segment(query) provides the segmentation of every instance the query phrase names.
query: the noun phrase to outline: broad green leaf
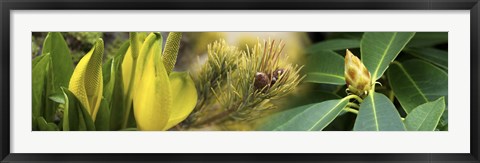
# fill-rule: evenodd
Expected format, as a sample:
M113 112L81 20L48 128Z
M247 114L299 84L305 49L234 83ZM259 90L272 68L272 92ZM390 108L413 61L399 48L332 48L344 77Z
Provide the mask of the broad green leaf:
M313 55L309 55L305 69L307 75L304 81L314 83L323 83L339 85L345 85L344 72L344 58L340 55L332 51L320 51Z
M38 125L38 129L41 131L57 131L59 130L57 126L53 123L48 123L43 117L39 117L37 118L36 119L37 123L36 124Z
M124 103L126 97L124 85L123 81L123 62L127 52L128 47L131 45L128 41L127 43L123 45L121 49L119 50L114 58L116 62L113 64L114 74L115 77L110 78L115 78L113 86L112 93L111 97L109 101L110 111L110 130L120 130L124 121L126 121L125 114L127 108Z
M32 70L46 55L47 54L43 55L40 55L34 58L33 57L32 64Z
M414 32L368 32L363 35L361 42L361 59L364 64L370 72L372 77L373 82L380 78L388 67L391 62L395 59L409 41L415 34Z
M168 35L165 46L165 48L162 55L165 68L167 72L167 74L170 74L172 72L177 59L178 52L180 47L180 42L182 37L182 33L180 32L170 32Z
M432 46L448 42L448 32L417 32L410 42L407 45L407 47L432 47Z
M424 104L420 105L414 109L411 113L407 115L404 122L407 129L407 130L412 131L434 131L445 109L445 99L442 97L432 102L428 102Z
M111 128L109 127L110 123L110 109L108 103L105 98L102 98L102 100L100 106L95 122L95 127L97 131L107 131Z
M39 131L38 124L38 123L35 117L32 116L32 131Z
M340 86L337 85L325 84L305 83L301 83L296 87L294 91L283 97L276 99L272 99L271 102L273 105L278 106L277 112L309 104L318 103L329 100L339 99L342 97L338 95L337 96L336 92ZM265 118L260 119L266 119Z
M164 129L165 130L169 129L187 118L194 109L197 102L197 92L195 86L195 84L192 79L189 73L185 72L172 72L169 76L173 103L170 115L170 117L166 126Z
M95 125L92 118L81 103L72 92L65 88L63 88L63 92L65 97L65 106L63 118L63 130L66 131L83 131L87 130L90 131L94 131L95 129Z
M354 39L330 39L332 40L328 40L317 43L310 46L307 50L308 53L314 55L322 51L329 51L342 50L354 48L359 48L360 46L360 40Z
M123 60L123 56L125 55L127 50L129 47L129 42L125 42L116 53L117 54L103 65L103 71L102 71L104 79L104 88L103 95L105 99L106 99L108 103L111 101L112 97L113 91L117 77L116 73L118 72L122 72L118 65L120 65ZM118 78L118 80L122 80L122 78Z
M439 123L437 127L438 128L442 131L448 131L448 107L446 107L445 110L442 115L440 119Z
M35 117L43 116L45 107L45 102L46 98L45 91L46 88L45 83L48 71L49 71L49 65L51 60L50 58L50 54L44 54L46 55L39 56L37 62L33 67L32 74L32 116Z
M367 96L361 104L357 118L355 122L353 130L356 131L404 131L405 127L398 112L392 102L384 95L380 93L373 92Z
M63 93L59 94L54 94L48 97L50 100L60 104L64 104L65 103L65 99L64 98Z
M448 74L439 68L427 62L420 60L416 59L412 59L401 63L397 62L394 62L389 69L388 74L389 82L391 87L394 92L396 97L402 106L406 113L410 113L413 109L420 105L437 99L443 96L447 97L448 93Z
M347 104L349 100L346 98L342 99L325 101L324 102L306 105L295 108L289 109L272 115L266 119L266 123L259 128L259 130L294 131L319 131L326 127L330 123L340 114Z
M55 32L49 32L46 37L43 46L42 55L49 54L51 55L51 60L53 75L54 91L51 93L61 93L60 87L68 87L69 81L71 76L73 72L73 63L71 54L69 49L61 33Z
M49 54L50 62L48 65L47 79L45 80L46 84L46 88L43 90L45 95L45 108L43 114L43 116L47 122L53 122L56 111L58 107L58 103L56 103L48 99L49 96L62 93L60 87L67 87L69 83L70 77L73 71L73 64L72 57L69 50L67 45L61 33L56 32L48 33L43 43L42 56Z
M448 52L446 51L433 48L409 48L404 50L406 51L406 52L414 56L424 60L440 67L444 69L448 69Z
M72 76L68 87L70 91L74 94L86 109L94 120L98 111L103 93L103 84L102 65L102 61L104 49L104 43L102 39L98 39L95 43L93 47L79 62L76 67Z

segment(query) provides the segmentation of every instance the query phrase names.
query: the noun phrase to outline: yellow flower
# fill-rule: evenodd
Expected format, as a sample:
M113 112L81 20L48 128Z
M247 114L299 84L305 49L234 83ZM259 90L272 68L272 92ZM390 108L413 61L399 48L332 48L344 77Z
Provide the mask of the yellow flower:
M135 85L133 95L133 102L134 114L137 124L138 130L167 130L184 120L192 111L196 104L197 100L197 93L193 81L188 73L181 73L173 72L168 75L162 56L162 36L158 33L151 33L145 40L141 48L137 60L134 81Z
M102 39L98 39L95 43L93 48L80 60L73 73L70 80L68 89L75 95L91 116L94 121L100 105L101 97L102 99L103 88L102 65L102 61L104 49L104 44Z
M366 95L371 88L371 77L370 73L363 63L359 60L359 58L354 55L347 49L346 51L345 62L345 78L348 89L351 93L361 96L362 96Z

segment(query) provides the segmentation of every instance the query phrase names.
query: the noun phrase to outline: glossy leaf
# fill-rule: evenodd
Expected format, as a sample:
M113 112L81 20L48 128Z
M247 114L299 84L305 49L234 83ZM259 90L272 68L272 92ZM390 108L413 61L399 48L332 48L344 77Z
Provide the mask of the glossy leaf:
M306 105L295 108L289 109L272 115L266 119L266 124L262 125L263 126L258 129L262 130L291 131L319 131L326 127L330 123L339 115L348 103L348 99L344 97L344 99L324 101L324 102Z
M95 125L90 115L81 102L77 99L75 95L67 89L63 89L63 91L65 98L66 104L65 102L65 107L63 117L63 130L66 131L94 131L95 129Z
M43 116L44 113L46 96L44 91L46 88L45 83L48 71L49 71L49 64L51 63L50 54L44 54L46 55L39 56L36 62L33 67L32 72L32 116L35 117Z
M355 48L359 48L360 46L360 40L354 39L330 39L332 40L328 40L317 43L310 46L307 50L308 53L314 55L322 51L329 51L342 50Z
M51 55L53 72L55 76L54 81L57 87L55 93L61 93L60 87L67 87L69 83L70 77L73 72L73 63L71 54L69 49L61 33L56 32L52 32L47 34L43 46L42 55L47 54L47 53Z
M397 62L394 62L388 72L388 74L390 85L395 94L395 96L398 100L402 106L406 113L410 113L413 109L420 105L437 99L443 96L447 97L448 93L448 74L439 68L427 62L417 59L413 59L401 63Z
M375 81L380 78L388 67L391 62L395 59L400 52L415 34L414 32L368 32L363 35L361 42L361 59L362 61L370 72L372 77L372 81Z
M124 84L123 75L125 71L123 71L123 64L124 58L128 53L126 49L128 49L131 43L127 42L122 47L116 54L114 58L117 61L113 64L114 74L114 80L111 98L109 101L110 111L110 130L120 130L122 127L122 123L126 120L125 113L127 108L123 102L126 98L126 96Z
M48 123L43 117L40 117L36 118L36 123L38 127L39 130L42 131L57 131L59 130L57 126L53 123Z
M356 131L404 131L405 127L398 112L392 102L384 95L380 93L373 92L367 96L361 104L357 118L355 122L353 130Z
M344 58L340 55L332 51L320 51L315 54L308 56L307 64L306 65L305 70L307 74L306 78L304 80L305 82L318 83L322 83L340 85L345 85L344 70Z
M101 101L99 110L96 117L96 120L94 121L96 130L99 131L108 131L110 128L110 109L107 101L103 98Z
M47 122L53 122L54 120L55 114L59 104L49 100L47 97L56 94L61 94L62 92L60 88L63 87L68 87L69 81L73 71L73 63L71 54L69 49L61 33L57 32L49 32L44 41L42 49L42 55L50 54L50 63L48 67L47 79L45 80L46 84L46 88L43 90L45 94L45 108L43 114L44 117Z
M424 104L420 105L414 109L411 113L407 115L404 122L407 129L407 130L412 131L434 131L445 109L445 99L442 97L432 102L428 102Z
M411 40L407 45L407 47L431 47L440 44L449 42L448 41L448 32L418 32Z
M440 67L444 69L448 69L448 52L446 51L433 48L411 48L404 50L408 53L414 56L431 63Z

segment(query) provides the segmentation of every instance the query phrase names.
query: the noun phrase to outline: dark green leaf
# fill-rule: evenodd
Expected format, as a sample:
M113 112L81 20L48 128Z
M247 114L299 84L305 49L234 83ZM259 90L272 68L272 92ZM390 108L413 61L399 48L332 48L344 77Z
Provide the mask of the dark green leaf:
M62 94L54 94L50 96L49 99L57 103L61 104L65 104L65 102L64 95Z
M448 52L446 51L433 48L409 48L404 50L406 51L406 52L414 56L424 60L440 67L444 69L448 69Z
M109 104L112 98L113 92L113 91L115 84L115 82L117 78L116 73L118 69L118 65L122 65L118 62L122 60L118 57L123 57L126 52L127 51L129 46L129 42L128 41L123 44L117 52L117 54L103 65L103 72L102 70L104 77L104 88L103 95ZM120 80L122 79L121 77Z
M324 41L314 44L307 49L307 53L315 55L317 53L318 53L321 51L328 51L343 50L353 48L359 48L360 46L360 40L354 39L330 39L332 40L328 40Z
M405 127L402 122L401 118L398 112L392 102L384 95L379 93L373 92L366 97L360 106L359 112L356 120L354 126L353 130L358 131L404 131Z
M102 98L98 112L96 118L95 123L95 127L97 131L107 131L111 128L109 127L110 123L110 109L108 103L105 98Z
M124 87L122 71L122 66L123 59L128 48L130 44L127 41L127 44L124 44L115 57L116 62L114 65L115 77L111 77L116 79L114 82L111 98L110 103L109 101L110 109L110 130L118 130L122 129L123 122L128 118L125 117L125 113L127 110L127 108L124 103L126 96L125 98L124 91Z
M323 102L314 104L306 105L280 112L273 115L266 119L266 123L259 130L273 130L296 131L319 131L326 127L330 123L336 118L345 107L349 100L346 98L342 99L325 101Z
M54 85L55 87L53 93L61 93L60 87L68 87L69 81L71 76L73 72L73 63L71 54L66 42L61 34L57 32L51 32L46 36L43 47L42 55L48 54L48 52L51 56L53 76Z
M439 68L427 62L417 59L413 59L400 63L394 62L388 72L389 82L391 87L394 92L396 97L404 109L406 113L410 113L414 108L420 105L437 99L443 96L447 97L448 93L448 74Z
M363 35L361 42L361 59L364 64L371 74L373 82L381 77L390 64L397 56L402 50L409 41L415 34L414 32L368 32Z
M60 88L63 87L68 87L69 81L71 76L73 72L73 63L71 55L68 47L63 37L60 33L56 32L52 32L47 34L43 44L42 55L50 54L50 63L48 69L47 77L46 82L46 88L44 89L46 102L45 103L45 111L43 116L47 122L53 122L54 120L55 114L59 104L47 98L55 94L61 94L62 92Z
M407 47L432 47L432 46L448 42L448 32L418 32L407 45Z
M45 90L46 88L45 83L47 75L49 69L48 69L50 62L50 54L46 54L44 55L36 58L41 58L36 61L37 63L33 66L32 75L32 116L35 117L43 116L45 107Z
M407 129L407 130L412 131L434 131L445 109L445 99L442 97L437 100L432 102L428 102L424 104L420 105L414 109L411 113L407 115L404 122Z
M36 119L38 127L39 130L42 131L58 131L58 127L53 123L47 123L43 117L40 117L36 118Z
M32 131L38 131L39 130L38 127L38 123L35 117L32 116Z
M62 87L63 89L64 94L65 98L65 106L63 118L63 130L66 131L83 131L87 130L90 131L94 131L95 129L95 125L90 115L83 105L78 100L73 93L72 93L67 89Z
M306 65L305 70L307 74L306 79L305 77L305 82L318 83L323 83L340 85L345 84L344 73L344 58L340 55L332 51L320 51L315 54L308 56L307 64Z

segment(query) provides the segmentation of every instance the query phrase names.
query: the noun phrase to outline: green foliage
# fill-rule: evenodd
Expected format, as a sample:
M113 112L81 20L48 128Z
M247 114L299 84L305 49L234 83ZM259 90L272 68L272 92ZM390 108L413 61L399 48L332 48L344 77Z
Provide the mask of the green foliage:
M361 43L361 58L366 67L370 71L372 78L372 80L376 80L380 78L388 67L389 65L396 57L414 35L416 33L408 32L370 32L364 34Z
M440 46L447 43L449 35L445 32L439 33L423 32L419 33L405 32L366 32L364 33L337 33L327 36L327 40L314 44L307 50L309 54L304 71L307 75L304 81L315 85L322 86L320 92L329 92L346 97L341 99L322 102L306 102L302 105L294 105L297 107L287 108L264 119L263 124L259 125L258 130L325 130L328 125L328 130L341 128L349 130L347 126L354 126L350 129L356 131L430 131L439 130L444 131L448 130L448 112L447 108L448 86L448 51ZM342 52L347 48L353 49L354 55L359 48L361 60L372 76L372 86L367 96L356 95L344 86L333 86L346 84L344 74L345 59L338 52ZM327 104L343 101L348 97L353 97L343 102L340 108L334 108ZM304 95L316 98L326 96L317 91ZM348 93L341 95L345 89Z
M331 100L319 103L306 105L295 108L282 112L271 115L271 117L259 130L286 130L293 131L291 130L317 131L321 130L334 120L346 106L348 102L349 98L345 98L340 100Z
M416 59L414 59L401 62L394 62L388 72L389 81L392 89L405 112L409 113L415 108L420 105L437 99L440 97L447 97L448 93L448 74L444 71L437 67L427 62Z
M282 52L285 44L269 40L240 48L228 45L225 41L209 42L198 46L207 47L207 56L199 56L202 66L187 68L199 70L187 72L175 72L177 56L185 46L182 42L189 39L202 42L202 38L187 38L191 35L171 31L164 45L161 33L150 34L146 42L146 34L133 32L127 40L128 33L78 32L60 33L32 33L32 75L32 131L113 131L224 129L244 123L257 128L248 128L244 130L277 131L312 131L335 130L372 131L448 131L448 45L448 32L398 32L332 33L325 36L326 40L314 43L306 50L304 67L287 62L288 55ZM74 91L70 90L72 75L77 79L83 77L88 79L79 81L98 85L98 91L78 96L75 91L82 92L81 88ZM94 42L104 36L107 52L96 55L96 65L78 62L82 57L89 61L92 55L84 55L93 45L103 48L104 42ZM98 99L98 112L93 113L85 104L86 99ZM92 66L98 68L96 76L82 76L86 72L92 73ZM352 52L344 58L346 49ZM44 38L42 45L39 38Z
M360 106L359 112L353 129L355 131L401 131L406 130L402 122L401 118L392 102L384 95L379 93L374 92L369 94L364 101Z
M85 108L75 96L75 95L65 88L62 88L63 91L65 99L65 106L63 122L63 130L66 131L94 131L95 129L95 125L91 117Z
M307 75L304 81L314 83L325 83L330 84L341 85L345 84L344 71L344 57L333 51L327 50L329 51L319 51L313 55L309 55L305 69Z
M434 131L444 111L445 107L445 102L443 97L440 98L432 102L428 102L421 105L414 109L405 119L405 125L408 130L413 131Z

